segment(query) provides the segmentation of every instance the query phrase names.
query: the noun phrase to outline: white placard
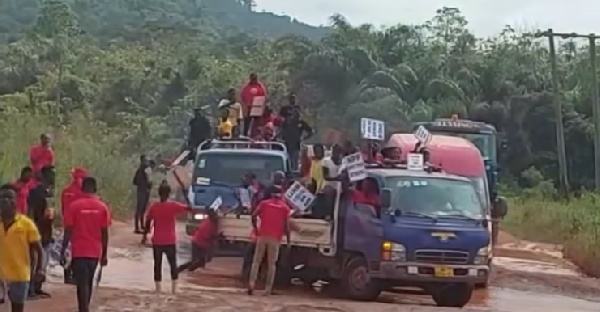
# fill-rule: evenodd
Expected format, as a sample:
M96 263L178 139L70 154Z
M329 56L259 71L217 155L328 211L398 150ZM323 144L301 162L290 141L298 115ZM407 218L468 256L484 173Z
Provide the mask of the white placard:
M222 206L223 202L221 196L220 196L216 198L210 206L210 209L215 210L217 210Z
M364 161L360 152L358 152L347 156L343 158L342 163L340 167L340 171L347 170L350 181L353 182L359 181L365 179L367 175Z
M421 125L417 129L414 133L416 139L424 145L428 144L431 140L432 139L432 135L425 127Z
M424 169L424 155L420 153L409 153L407 157L407 168L408 170L421 171Z
M376 140L383 141L385 138L385 124L383 121L367 118L361 118L361 134L362 138L370 140Z
M286 191L284 196L295 208L303 212L307 210L315 199L315 197L308 189L303 186L300 182L297 181L289 187Z
M240 188L239 191L240 205L245 208L251 208L251 197L250 193L251 191L247 188Z

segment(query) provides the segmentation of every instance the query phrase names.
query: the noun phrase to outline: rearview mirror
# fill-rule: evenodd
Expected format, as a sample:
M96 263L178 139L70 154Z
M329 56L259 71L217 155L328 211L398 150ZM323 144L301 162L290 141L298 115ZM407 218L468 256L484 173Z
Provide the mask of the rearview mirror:
M383 188L381 192L381 206L386 209L391 207L391 198L392 194L390 189L386 188Z
M500 196L498 196L494 202L492 206L492 218L496 219L500 219L505 217L508 211L508 203L504 197Z

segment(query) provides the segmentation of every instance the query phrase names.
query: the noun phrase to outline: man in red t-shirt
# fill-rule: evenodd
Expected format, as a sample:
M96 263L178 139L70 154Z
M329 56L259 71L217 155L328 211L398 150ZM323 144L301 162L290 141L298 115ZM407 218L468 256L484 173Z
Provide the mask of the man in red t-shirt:
M147 214L142 241L142 245L146 243L147 235L153 224L154 228L152 239L152 243L154 263L154 279L157 293L161 291L162 273L162 259L165 254L170 267L172 286L171 290L174 295L177 291L177 285L178 273L176 251L177 238L176 231L176 217L180 214L190 211L187 205L168 200L172 190L167 182L163 181L158 189L160 201L151 205Z
M35 187L35 181L33 178L33 171L31 167L24 167L21 171L19 179L11 184L14 188L17 196L16 202L17 210L19 213L27 215L28 213L27 201L29 190Z
M66 264L65 252L70 242L72 258L71 265L77 290L77 299L79 312L90 312L89 308L93 285L94 276L99 262L102 267L108 264L107 254L109 234L108 229L111 224L111 217L108 205L96 196L97 188L97 181L92 177L86 177L82 182L82 197L73 202L65 211L64 222L65 227L60 260L62 266Z
M54 166L55 159L55 155L52 149L50 144L51 140L49 134L42 134L40 137L40 144L34 146L30 149L29 154L31 165L34 172L35 173L39 172L43 167L47 167Z
M242 104L244 120L244 126L243 133L246 137L250 135L250 130L251 122L253 118L250 115L251 108L255 97L267 97L267 90L265 86L259 81L257 76L255 73L251 73L249 78L249 82L241 89L240 95ZM257 125L252 125L252 127L257 127Z
M272 291L275 275L277 261L282 237L286 235L289 243L289 221L292 210L283 198L281 198L281 191L276 187L269 187L265 193L265 199L261 201L256 209L252 212L252 224L257 236L254 255L250 273L250 277L248 289L248 294L252 295L254 290L259 268L264 257L266 256L268 269L265 290L265 294L269 295ZM257 224L258 219L260 219L260 224Z
M208 252L214 248L214 244L219 235L218 224L218 215L216 211L210 208L207 212L208 217L201 222L193 235L192 242L192 256L191 260L179 266L178 271L180 273L185 270L191 272L199 268L205 268Z
M60 199L61 201L61 214L64 218L65 213L65 209L72 203L83 196L84 194L81 188L83 179L88 175L87 170L80 168L73 168L71 173L72 177L71 183L62 190ZM70 284L74 282L72 278L72 270L70 266L66 266L64 269L64 284Z

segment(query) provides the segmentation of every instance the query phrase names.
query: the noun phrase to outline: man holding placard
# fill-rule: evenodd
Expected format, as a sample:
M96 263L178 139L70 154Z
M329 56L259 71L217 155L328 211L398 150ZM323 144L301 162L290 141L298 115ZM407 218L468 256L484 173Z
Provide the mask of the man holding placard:
M265 86L258 79L257 74L253 73L249 75L249 81L242 89L240 93L243 108L244 124L243 134L246 136L250 135L251 127L257 126L252 124L255 119L263 115L264 106L266 102L267 90Z

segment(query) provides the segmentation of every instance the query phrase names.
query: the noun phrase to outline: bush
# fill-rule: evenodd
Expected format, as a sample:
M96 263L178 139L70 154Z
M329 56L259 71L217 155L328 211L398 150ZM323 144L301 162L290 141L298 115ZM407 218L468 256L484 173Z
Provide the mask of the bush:
M11 181L18 177L21 168L29 164L28 157L28 150L32 145L36 144L41 133L50 133L53 138L53 147L56 154L57 189L57 200L60 191L70 180L70 170L75 166L80 166L85 168L98 179L100 194L110 205L115 216L124 216L132 205L132 191L131 182L136 162L134 157L125 157L118 152L121 146L120 139L115 130L109 131L101 124L92 122L80 115L75 114L71 115L69 126L54 127L51 116L18 112L14 110L2 113L2 118L0 122L0 175L3 182Z
M564 246L564 256L582 269L583 272L595 277L600 277L600 264L598 260L600 256L600 212L598 208L600 197L592 193L586 193L580 198L562 202L552 200L552 197L540 193L533 195L511 198L509 212L503 224L508 231L519 237L530 240L560 244Z

